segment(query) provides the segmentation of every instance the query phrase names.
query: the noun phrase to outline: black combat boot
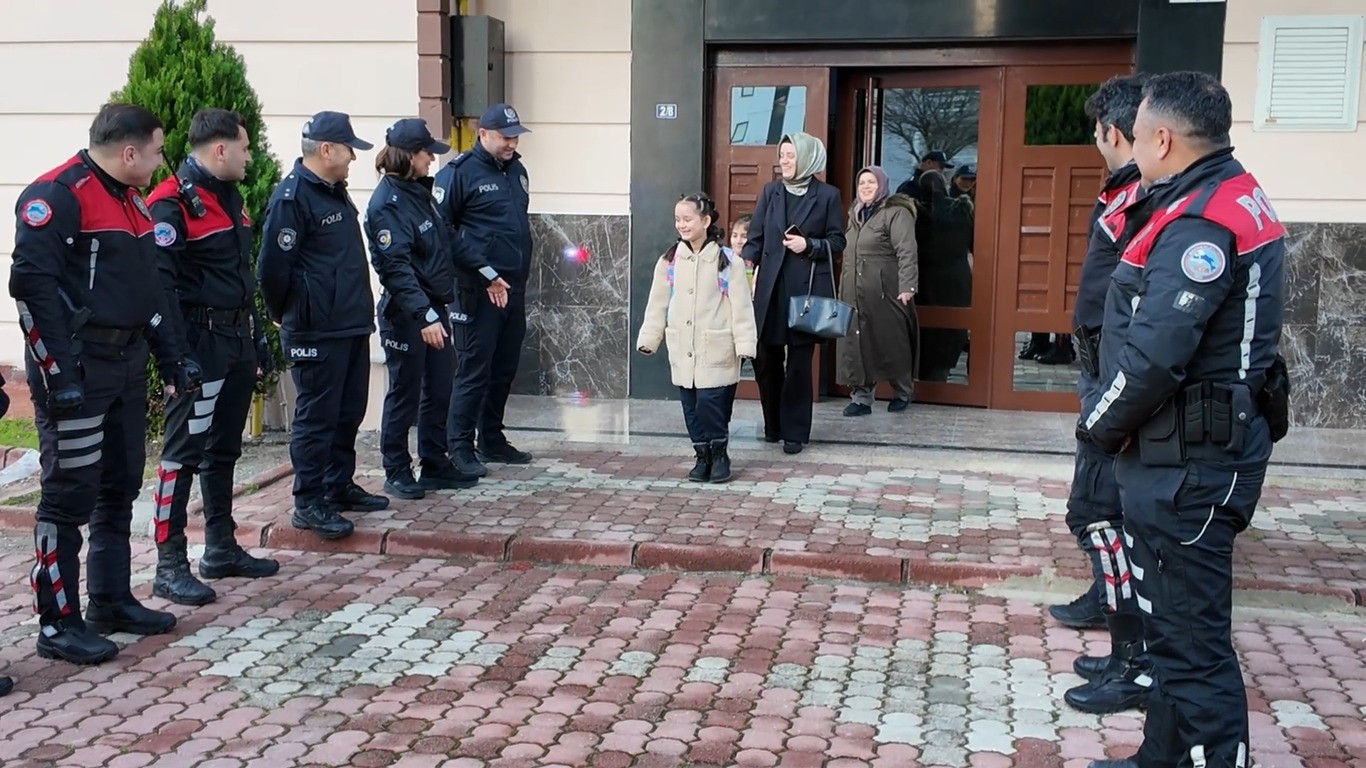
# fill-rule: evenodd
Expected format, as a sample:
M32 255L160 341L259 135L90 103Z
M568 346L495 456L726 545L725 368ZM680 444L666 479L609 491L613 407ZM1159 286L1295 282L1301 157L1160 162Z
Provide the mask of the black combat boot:
M1076 356L1074 347L1071 342L1071 336L1067 334L1062 334L1048 351L1036 357L1037 362L1044 365L1067 365L1075 361Z
M1049 606L1049 613L1064 626L1077 629L1101 628L1105 626L1105 616L1102 610L1099 585L1093 581L1089 590L1069 604Z
M39 521L35 527L35 547L38 558L31 575L40 627L36 650L41 658L60 659L80 665L97 664L117 656L119 646L90 630L81 618L80 589L81 570L78 556L82 543L80 527Z
M479 475L469 474L463 474L448 460L439 465L431 465L423 463L419 483L424 490L461 490L475 487L479 479Z
M697 462L688 475L688 479L693 482L706 482L711 479L712 465L711 444L706 442L693 443Z
M53 624L42 624L36 646L37 654L44 659L60 659L78 665L92 665L101 663L115 657L119 649L115 643L96 633L78 616L71 616Z
M1097 680L1103 673L1110 661L1110 657L1080 656L1073 661L1073 668L1076 674L1089 682Z
M479 461L486 463L500 463L516 465L526 465L532 463L534 458L531 453L519 450L505 440L498 442L486 443L479 448L476 455Z
M340 511L379 511L387 508L389 504L389 499L383 496L369 493L357 484L353 482L343 488L328 494L327 503Z
M7 676L0 676L0 697L3 697L12 691L14 687L14 683L13 679Z
M275 575L279 570L279 563L272 559L254 557L241 548L235 537L236 525L232 517L231 476L224 474L205 472L201 477L201 488L204 494L205 534L205 552L198 565L201 578L216 579L232 577L263 578Z
M1112 639L1112 651L1105 668L1095 680L1067 691L1063 699L1076 710L1092 714L1110 714L1135 708L1145 708L1151 689L1151 675L1143 655L1142 622L1140 615L1129 613L1114 613L1107 617Z
M406 467L388 473L383 488L384 492L396 498L408 500L417 500L425 498L425 490L414 477L411 468Z
M166 633L173 629L177 618L171 613L146 608L132 596L110 597L91 595L85 618L90 629L101 634L111 634L121 632L146 636Z
M191 573L187 556L187 543L183 534L172 534L167 541L157 544L158 560L152 594L177 604L188 606L200 606L216 601L216 594L214 590L197 580Z
M474 451L469 448L458 448L451 453L451 462L456 473L462 477L482 478L488 476L488 469L475 455Z
M730 480L732 475L730 459L728 455L728 439L719 439L710 441L711 455L711 462L710 483L724 483Z
M354 531L354 524L329 505L324 504L295 508L292 515L291 524L297 529L315 531L323 540L338 540L350 536Z

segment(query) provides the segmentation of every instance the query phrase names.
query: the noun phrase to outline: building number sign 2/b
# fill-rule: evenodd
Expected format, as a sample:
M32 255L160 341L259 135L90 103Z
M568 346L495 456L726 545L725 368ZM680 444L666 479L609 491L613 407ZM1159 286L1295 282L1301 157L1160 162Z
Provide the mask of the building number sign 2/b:
M656 106L656 119L671 120L677 119L678 105L675 103L658 103Z

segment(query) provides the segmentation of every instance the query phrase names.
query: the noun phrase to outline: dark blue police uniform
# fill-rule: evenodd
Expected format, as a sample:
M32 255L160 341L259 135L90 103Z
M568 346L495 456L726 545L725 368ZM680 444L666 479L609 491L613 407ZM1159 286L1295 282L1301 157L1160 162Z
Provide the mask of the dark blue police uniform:
M116 655L117 645L92 633L122 631L151 634L169 631L176 622L172 614L145 609L132 597L130 535L133 502L140 492L145 455L148 341L155 343L163 377L188 397L198 385L199 367L185 358L177 337L161 326L168 313L166 293L158 276L150 210L136 190L109 176L85 150L29 185L19 196L14 257L9 283L28 351L27 366L42 460L42 494L37 507L35 535L37 562L31 575L40 627L38 654L80 663L98 663ZM88 569L90 605L83 620L80 603L81 526L89 525Z
M433 192L442 215L459 234L455 255L458 270L456 295L450 310L457 365L449 415L449 445L455 467L465 476L484 476L488 471L474 455L477 428L479 457L486 461L530 463L532 456L511 446L505 437L504 412L526 334L525 293L530 271L532 243L529 215L529 180L518 153L505 162L495 157L477 141L473 149L456 157L437 173ZM480 128L512 137L528 132L511 106L498 103L481 116ZM494 306L486 291L487 286L499 277L510 285L507 307Z
M381 448L386 476L385 492L402 498L421 499L427 489L471 487L475 481L456 477L448 453L447 420L454 369L453 345L444 337L440 348L425 343L421 335L423 328L437 324L449 335L448 305L455 295L455 266L452 247L454 234L436 209L432 177L403 178L387 173L376 187L368 206L365 225L373 264L384 289L378 307L379 327L389 380L381 428ZM423 119L408 118L397 122L386 132L386 144L393 148L436 155L450 152L450 145L434 140ZM420 483L413 478L407 436L416 421L418 428L418 452L422 470Z
M293 525L331 539L351 535L354 526L338 512L347 509L372 510L386 508L388 499L368 494L353 482L356 463L355 441L368 399L369 336L374 330L374 302L359 216L343 181L329 183L307 168L301 157L273 193L267 209L257 275L270 318L282 325L281 340L297 392L290 453L295 468ZM303 138L364 150L374 146L355 137L347 115L323 111L306 123Z
M1101 394L1078 427L1078 437L1117 457L1115 467L1124 510L1124 541L1156 678L1137 766L1232 768L1247 765L1248 724L1245 688L1231 640L1232 553L1235 536L1247 527L1259 498L1274 438L1265 414L1277 411L1266 384L1277 370L1284 295L1285 230L1255 179L1224 148L1201 159L1184 172L1153 185L1142 207L1146 221L1127 243L1109 289L1101 350Z

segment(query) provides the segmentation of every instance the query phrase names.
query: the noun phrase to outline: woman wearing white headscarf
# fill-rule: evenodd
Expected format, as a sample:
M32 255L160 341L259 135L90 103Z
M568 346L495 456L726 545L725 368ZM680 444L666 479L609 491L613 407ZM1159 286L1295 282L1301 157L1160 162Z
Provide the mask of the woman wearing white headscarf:
M767 442L783 441L785 453L798 454L810 438L813 398L812 361L818 337L789 329L787 321L789 298L809 294L833 298L833 257L844 250L843 205L838 190L814 177L826 170L826 151L819 139L800 131L783 136L778 155L781 178L766 185L758 198L742 257L757 266L754 306L760 341L754 367L764 416L764 432ZM815 263L814 280L811 275L812 259Z

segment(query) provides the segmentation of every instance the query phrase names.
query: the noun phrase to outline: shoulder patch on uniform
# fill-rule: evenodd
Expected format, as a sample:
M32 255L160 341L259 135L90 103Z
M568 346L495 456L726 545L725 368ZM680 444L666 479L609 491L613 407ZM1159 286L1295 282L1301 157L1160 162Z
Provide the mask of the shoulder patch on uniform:
M446 190L442 187L438 185L433 186L432 194L437 203L439 204L443 203L446 196Z
M1193 281L1199 283L1209 283L1219 278L1225 271L1227 264L1227 258L1223 250L1213 243L1207 242L1199 242L1189 247L1181 257L1181 267L1184 274Z
M52 219L52 209L49 203L41 198L36 198L27 202L22 209L21 218L29 227L37 228L45 225Z
M281 229L277 237L277 244L282 251L291 251L297 242L297 234L295 230L290 228Z
M376 238L379 248L383 250L389 248L392 242L392 236L390 230L386 229L382 229L377 233Z
M1203 316L1204 307L1207 303L1204 298L1192 292L1183 290L1177 296L1173 302L1173 308L1186 313L1197 316Z
M1128 197L1128 190L1120 190L1104 211L1103 215L1108 216L1120 208L1126 201Z
M146 217L150 220L152 218L151 213L146 203L140 194L134 192L132 196L135 207Z
M529 194L529 181L527 176L523 175L520 178L521 184L525 192Z
M157 245L161 247L167 247L175 243L177 239L177 232L174 226L167 222L158 222L154 228L154 239Z

